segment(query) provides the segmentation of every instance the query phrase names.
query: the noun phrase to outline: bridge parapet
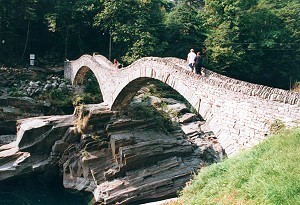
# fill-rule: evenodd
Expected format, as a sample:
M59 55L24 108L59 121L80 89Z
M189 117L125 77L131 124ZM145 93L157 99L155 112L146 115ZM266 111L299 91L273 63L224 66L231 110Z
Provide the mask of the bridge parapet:
M299 126L300 122L300 93L293 92L250 83L234 79L209 71L205 77L193 73L188 70L185 61L177 58L168 58L148 57L140 59L129 66L121 69L116 69L111 62L102 56L91 56L85 55L78 59L67 64L66 63L65 72L70 72L64 76L70 76L72 83L77 83L87 70L92 70L98 81L102 94L105 103L109 105L112 110L119 110L124 108L128 104L139 89L145 85L149 80L153 79L161 81L167 84L180 93L198 112L205 120L215 134L228 155L236 153L243 149L250 147L258 143L265 138L265 135L269 133L269 127L276 119L280 119L288 126Z

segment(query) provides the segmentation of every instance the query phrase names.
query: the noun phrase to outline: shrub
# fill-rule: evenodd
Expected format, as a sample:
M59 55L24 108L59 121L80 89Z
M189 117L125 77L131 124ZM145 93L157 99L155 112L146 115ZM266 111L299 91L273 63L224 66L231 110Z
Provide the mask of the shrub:
M296 92L300 92L300 82L298 81L296 82L295 82L292 88L292 91Z
M72 104L74 107L84 104L84 99L82 95L77 95L73 96L72 100Z
M157 123L157 125L160 129L161 130L167 134L168 134L176 129L176 125L171 121L170 117L167 113L163 111L159 111L153 107L151 106L139 105L137 105L131 108L134 109L129 112L130 113L134 113L134 115L129 117L131 117L134 119L152 119L153 121Z
M275 119L273 123L271 124L269 129L271 134L278 134L284 127L285 129L285 127L284 123L280 120L279 119Z
M72 101L72 105L75 107L79 105L88 104L98 103L101 102L101 97L100 99L99 95L94 95L91 93L85 93L81 94L78 94L74 96L73 95Z

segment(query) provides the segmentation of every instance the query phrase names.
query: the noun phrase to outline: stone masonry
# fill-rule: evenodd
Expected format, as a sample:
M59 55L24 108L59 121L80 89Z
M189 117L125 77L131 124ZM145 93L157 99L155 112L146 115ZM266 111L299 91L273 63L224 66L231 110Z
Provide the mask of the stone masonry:
M91 70L97 78L104 102L113 110L121 110L126 107L138 90L148 82L154 79L164 82L180 93L197 111L206 121L207 124L212 130L228 156L232 156L242 150L254 146L264 139L269 133L270 125L276 120L280 120L287 126L300 126L300 93L293 92L250 83L230 78L207 70L205 76L198 75L187 70L187 66L185 60L174 58L168 58L148 57L140 59L129 66L121 69L116 69L111 62L101 55L83 55L77 60L65 62L65 78L69 79L73 84L81 84L87 71Z

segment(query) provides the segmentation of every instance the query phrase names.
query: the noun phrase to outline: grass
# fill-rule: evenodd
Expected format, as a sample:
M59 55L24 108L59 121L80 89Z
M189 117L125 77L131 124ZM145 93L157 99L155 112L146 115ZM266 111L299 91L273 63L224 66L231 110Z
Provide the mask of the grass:
M217 164L212 165L201 170L194 178L184 189L180 194L179 200L173 204L204 205L208 204L223 205L230 205L234 204L239 205L255 204L264 205L272 204L279 205L295 205L300 204L300 128L296 128L289 130L284 130L276 135L272 136L252 149L244 152L239 155Z

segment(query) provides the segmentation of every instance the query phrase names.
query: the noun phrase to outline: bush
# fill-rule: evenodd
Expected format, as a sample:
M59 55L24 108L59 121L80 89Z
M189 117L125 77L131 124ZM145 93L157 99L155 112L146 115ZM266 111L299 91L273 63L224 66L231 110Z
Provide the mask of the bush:
M72 102L73 107L74 107L84 104L84 97L81 95L75 95L74 97L73 95Z
M52 106L59 107L66 107L70 105L71 105L71 96L67 93L63 92L62 90L56 89L55 90L51 90L49 94L49 102L50 102Z
M72 105L75 107L79 105L88 104L98 103L102 101L102 97L101 99L99 95L94 95L91 93L82 93L84 94L80 94L73 96L72 101Z
M155 122L156 122L158 127L166 134L168 134L176 129L176 125L171 121L170 117L167 113L163 111L159 111L153 107L152 106L138 105L136 106L134 106L132 111L130 112L135 114L133 115L135 116L130 116L134 119L151 119Z
M271 124L269 130L270 128L270 133L273 134L278 134L281 130L285 128L285 124L280 120L279 119L275 119L275 121Z
M292 91L295 92L300 92L300 82L298 81L296 82L295 82L292 88Z

